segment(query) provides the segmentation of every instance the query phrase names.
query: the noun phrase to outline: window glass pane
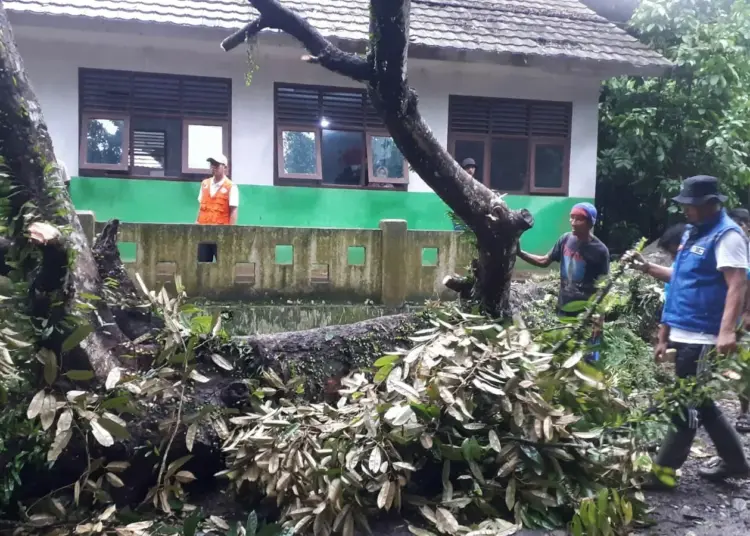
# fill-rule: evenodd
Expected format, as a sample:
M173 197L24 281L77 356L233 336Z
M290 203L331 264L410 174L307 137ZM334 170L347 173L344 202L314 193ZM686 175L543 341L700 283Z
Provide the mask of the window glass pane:
M134 128L132 149L133 157L133 166L137 168L145 168L149 170L164 170L165 157L166 137L165 132L161 131L135 130Z
M365 150L363 133L359 132L331 130L325 129L322 132L322 154L323 182L331 184L358 185L362 183L364 155Z
M96 164L117 165L121 163L123 147L123 142L126 136L124 120L96 119L89 119L86 126L87 132L87 141L86 162L90 164Z
M484 161L485 145L484 141L478 140L455 140L455 153L454 157L459 164L459 165L467 158L473 158L477 165L475 176L480 182L483 182L484 172L483 165Z
M404 167L405 159L391 137L383 136L371 136L371 155L373 166L373 172L376 178L381 178L400 179L404 178Z
M551 144L537 144L535 147L535 170L534 185L538 188L561 188L563 185L564 172L565 152L564 146Z
M282 131L283 174L294 174L313 175L317 174L316 135L315 131Z
M132 117L130 123L132 134L131 157L134 174L139 176L168 177L179 177L182 173L182 138L183 120L176 118Z
M528 168L528 150L529 144L527 139L493 139L491 149L491 159L490 182L491 188L501 191L520 191L524 189Z
M223 132L223 126L211 125L188 124L187 128L188 144L188 154L187 156L188 168L193 169L210 169L207 159L213 155L224 153Z

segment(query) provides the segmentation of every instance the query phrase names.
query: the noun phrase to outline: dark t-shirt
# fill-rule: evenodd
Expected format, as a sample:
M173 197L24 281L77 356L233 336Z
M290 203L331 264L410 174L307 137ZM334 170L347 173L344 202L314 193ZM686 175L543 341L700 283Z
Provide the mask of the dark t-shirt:
M609 273L609 252L606 246L597 238L593 237L588 241L583 242L579 240L571 233L565 233L557 242L548 255L552 261L560 263L561 288L559 296L558 307L562 307L571 302L588 300L596 291L596 281Z

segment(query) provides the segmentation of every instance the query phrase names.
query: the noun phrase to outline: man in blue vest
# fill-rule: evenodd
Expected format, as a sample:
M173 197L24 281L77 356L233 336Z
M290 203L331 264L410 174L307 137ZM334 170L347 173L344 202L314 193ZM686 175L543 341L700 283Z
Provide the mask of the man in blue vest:
M729 355L737 349L736 327L742 314L747 283L748 245L746 234L725 212L721 204L727 199L720 194L716 177L698 176L684 180L680 194L673 200L681 205L689 224L684 235L673 268L644 263L643 271L657 278L671 282L661 321L668 329L663 330L655 351L658 359L664 355L669 342L676 349L675 370L679 378L693 377L706 370L711 351ZM665 440L655 461L658 466L679 469L686 461L699 424L705 427L722 461L718 466L701 470L701 477L714 480L749 476L750 470L739 437L732 426L713 401L705 400L690 405L673 419L674 427Z

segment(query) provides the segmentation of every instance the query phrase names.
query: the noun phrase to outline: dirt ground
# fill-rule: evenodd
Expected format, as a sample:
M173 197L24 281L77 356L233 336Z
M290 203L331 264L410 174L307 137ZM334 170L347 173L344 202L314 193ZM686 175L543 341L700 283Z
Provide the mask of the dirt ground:
M702 464L710 463L716 454L715 450L705 431L701 429L690 457L683 469L679 488L675 491L648 494L649 505L655 508L651 515L656 523L653 527L637 532L637 536L665 536L669 535L690 536L745 536L750 534L750 480L734 481L723 484L712 484L700 478L697 473ZM739 406L735 400L721 402L722 409L734 420ZM750 435L742 435L746 454L750 457Z

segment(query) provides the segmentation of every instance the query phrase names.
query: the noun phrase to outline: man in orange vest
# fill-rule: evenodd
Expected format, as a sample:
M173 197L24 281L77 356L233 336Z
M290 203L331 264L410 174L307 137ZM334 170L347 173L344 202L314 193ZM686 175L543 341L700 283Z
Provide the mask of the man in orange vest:
M198 197L199 207L197 223L204 225L234 225L237 221L237 212L239 201L238 189L226 175L227 167L227 158L223 155L216 155L206 159L210 164L212 176L202 181ZM216 256L217 250L216 244L200 244L198 254L200 262L213 262Z

